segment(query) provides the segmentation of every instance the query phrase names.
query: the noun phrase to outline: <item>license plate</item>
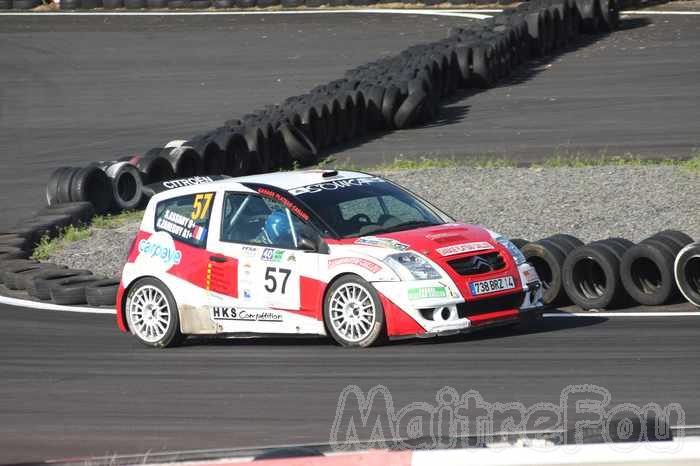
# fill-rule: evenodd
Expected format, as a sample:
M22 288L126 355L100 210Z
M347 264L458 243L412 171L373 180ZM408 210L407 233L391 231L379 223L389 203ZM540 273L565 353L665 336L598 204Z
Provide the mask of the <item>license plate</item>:
M510 276L470 283L471 294L474 296L496 292L515 288L514 278Z

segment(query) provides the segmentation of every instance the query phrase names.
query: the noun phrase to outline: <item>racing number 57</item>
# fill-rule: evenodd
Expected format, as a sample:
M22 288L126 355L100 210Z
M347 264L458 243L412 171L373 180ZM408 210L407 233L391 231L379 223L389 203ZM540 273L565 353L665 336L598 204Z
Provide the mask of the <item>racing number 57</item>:
M213 195L213 193L203 193L199 194L196 194L194 199L193 206L193 211L191 215L192 220L199 220L204 219L207 217Z
M273 267L267 267L265 274L265 288L267 292L272 293L276 292L278 288L278 280L277 276L283 276L282 280L280 293L285 295L287 282L291 273L290 269L279 268Z

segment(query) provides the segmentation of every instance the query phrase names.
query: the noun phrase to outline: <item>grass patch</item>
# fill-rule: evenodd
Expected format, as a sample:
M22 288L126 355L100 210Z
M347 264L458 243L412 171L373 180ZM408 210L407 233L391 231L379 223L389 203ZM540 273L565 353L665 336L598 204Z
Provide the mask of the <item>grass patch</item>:
M115 229L133 221L140 221L143 215L143 211L128 211L115 215L102 215L94 217L89 225L71 225L63 229L57 236L52 238L48 236L42 237L32 253L32 258L38 260L46 260L69 244L78 241L90 238L95 229Z

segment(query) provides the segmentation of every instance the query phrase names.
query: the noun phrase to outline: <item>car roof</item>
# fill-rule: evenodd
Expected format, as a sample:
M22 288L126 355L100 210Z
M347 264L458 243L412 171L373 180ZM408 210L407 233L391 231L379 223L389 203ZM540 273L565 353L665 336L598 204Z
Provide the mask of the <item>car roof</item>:
M239 183L257 183L270 185L284 190L288 190L319 183L346 179L370 177L373 175L359 172L324 169L308 169L283 172L277 172L234 178L230 180Z
M208 189L229 190L243 192L255 192L242 183L253 183L269 185L286 191L301 187L324 182L328 182L346 179L372 177L373 175L360 172L323 169L309 169L305 170L284 171L230 178L220 179L213 181L206 181L207 176L194 177L183 180L175 180L168 182L178 187L169 188L154 195L152 199L156 201L169 198L201 192ZM195 183L190 181L196 179Z

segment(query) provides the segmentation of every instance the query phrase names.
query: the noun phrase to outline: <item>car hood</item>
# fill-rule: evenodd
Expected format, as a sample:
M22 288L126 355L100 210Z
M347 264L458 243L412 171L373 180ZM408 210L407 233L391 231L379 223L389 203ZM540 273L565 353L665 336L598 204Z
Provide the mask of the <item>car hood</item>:
M351 245L361 247L363 253L379 258L398 252L412 250L420 253L440 263L445 258L468 252L498 248L498 243L494 241L490 231L480 226L455 223L451 223L389 233L365 236L357 238L342 240L340 244Z

